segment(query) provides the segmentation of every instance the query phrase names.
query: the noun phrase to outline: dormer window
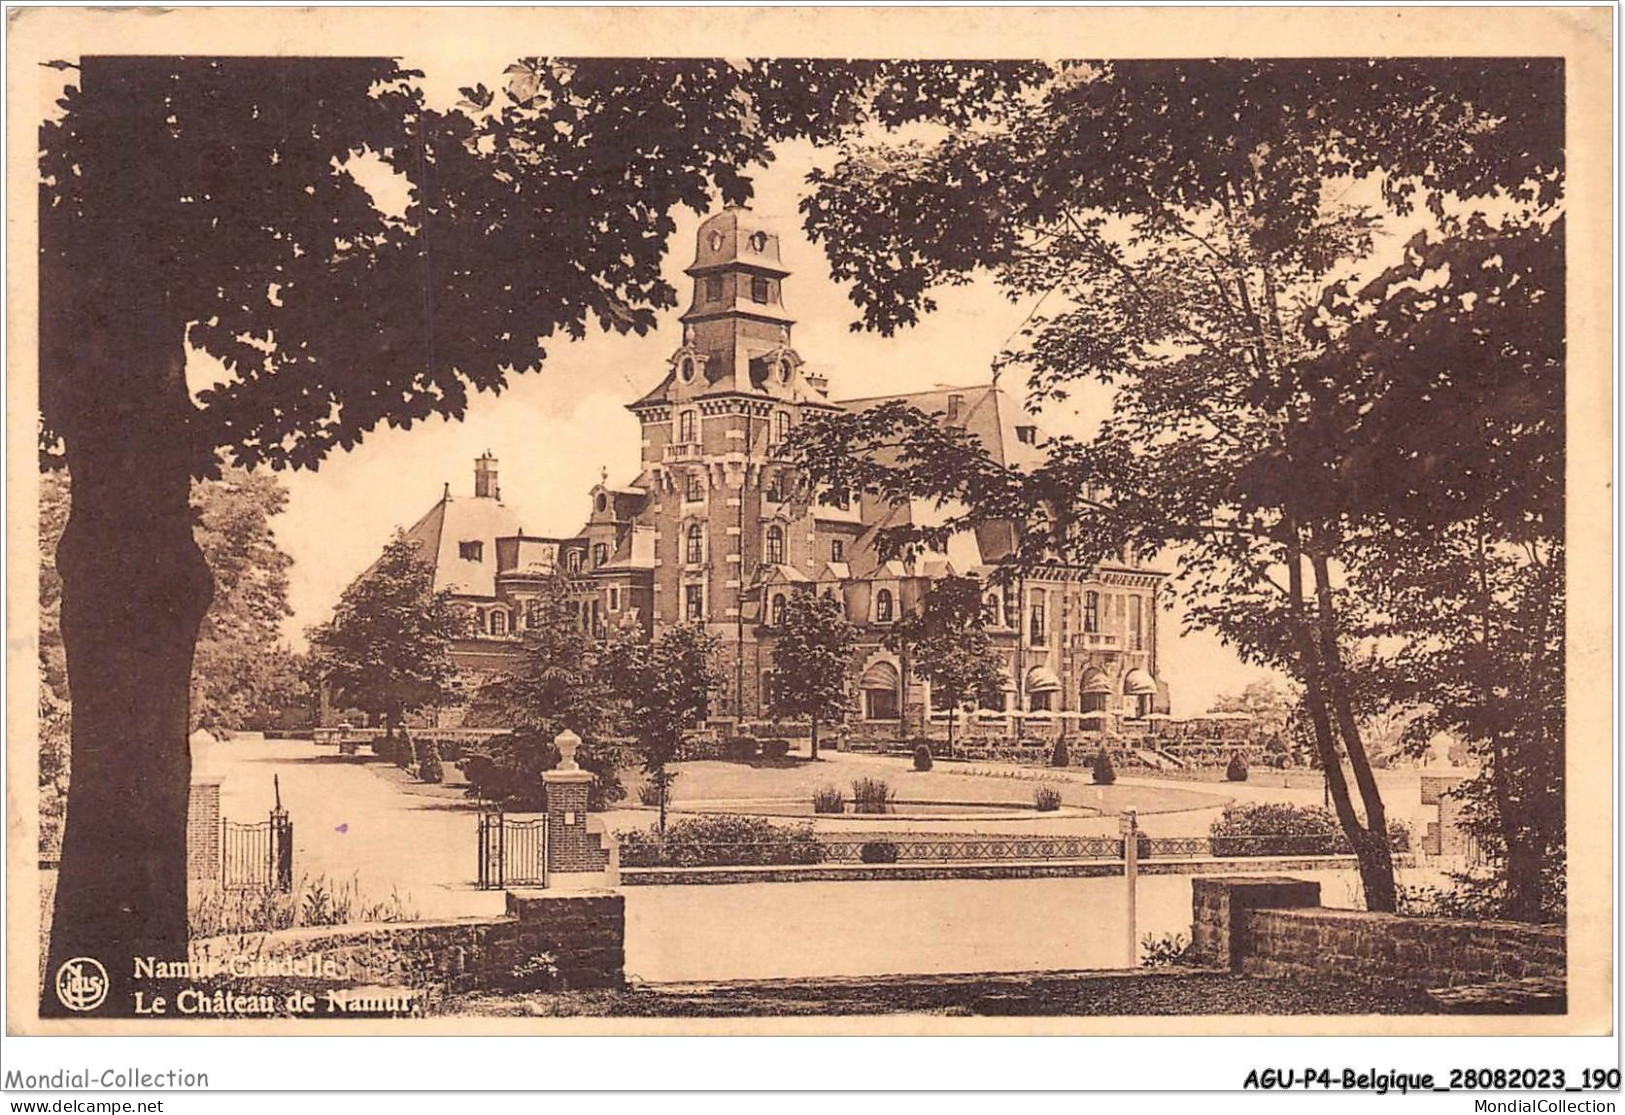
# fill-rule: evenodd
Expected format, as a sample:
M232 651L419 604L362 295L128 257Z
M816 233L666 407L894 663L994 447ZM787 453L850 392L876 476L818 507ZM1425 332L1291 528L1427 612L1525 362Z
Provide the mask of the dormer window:
M768 243L768 238L765 232L757 231L751 235L748 242L751 250L757 253L761 253L765 251Z
M771 286L768 279L754 276L751 280L751 297L754 302L765 304L770 301L771 291Z
M593 543L592 552L592 561L595 568L602 566L608 561L608 551L606 542Z
M683 410L679 416L678 442L684 444L691 444L698 441L697 413L692 410Z
M483 561L483 543L479 541L461 541L459 545L459 555L462 560L478 562Z
M1037 436L1037 427L1033 425L1019 425L1015 427L1016 436L1019 442L1030 445L1036 444Z
M582 551L578 549L572 549L567 552L565 564L568 573L577 574L581 572L583 559Z

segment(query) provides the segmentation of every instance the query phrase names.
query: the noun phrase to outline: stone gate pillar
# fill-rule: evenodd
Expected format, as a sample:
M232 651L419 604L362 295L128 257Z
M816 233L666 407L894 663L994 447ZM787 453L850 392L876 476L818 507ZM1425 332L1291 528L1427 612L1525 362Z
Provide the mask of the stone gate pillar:
M562 759L556 768L543 773L547 826L546 858L549 888L574 890L613 887L619 883L614 841L606 849L601 821L594 818L590 824L587 810L589 790L596 776L578 766L575 755L582 741L576 733L566 730L554 738Z
M190 787L186 834L188 879L194 881L219 881L221 874L222 838L221 815L221 777L194 774Z

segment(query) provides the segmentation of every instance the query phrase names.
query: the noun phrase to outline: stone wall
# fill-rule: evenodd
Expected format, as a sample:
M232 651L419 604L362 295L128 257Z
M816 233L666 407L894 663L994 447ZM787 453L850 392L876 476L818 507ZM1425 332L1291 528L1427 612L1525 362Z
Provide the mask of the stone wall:
M431 1001L445 994L472 991L507 991L612 988L624 985L624 896L612 893L551 894L541 891L509 891L503 917L386 924L346 925L204 939L192 943L192 962L261 965L274 970L304 959L320 966L319 980L338 985L399 987L420 991Z
M1565 936L1561 928L1518 923L1411 917L1320 907L1318 884L1284 877L1255 878L1225 877L1193 880L1192 951L1201 962L1265 977L1336 976L1350 980L1439 988L1539 977L1562 979L1566 972Z

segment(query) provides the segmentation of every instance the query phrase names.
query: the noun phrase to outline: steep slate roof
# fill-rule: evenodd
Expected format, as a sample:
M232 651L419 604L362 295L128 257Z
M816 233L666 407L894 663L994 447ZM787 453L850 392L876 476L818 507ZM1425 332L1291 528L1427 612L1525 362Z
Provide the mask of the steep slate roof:
M418 545L420 554L433 563L435 574L434 591L448 589L458 594L493 597L497 594L495 580L498 562L496 539L521 534L518 515L497 499L446 495L404 534ZM474 561L461 558L458 543L472 540L482 543L480 561Z
M1036 466L1046 459L1039 445L1022 442L1016 434L1016 426L1036 426L1036 420L1027 415L1016 401L992 383L960 387L943 387L929 391L903 395L872 397L839 401L838 405L847 410L857 412L885 402L902 401L928 414L943 414L942 423L946 425L950 396L957 395L962 397L961 413L955 425L978 437L982 445L995 460L1007 466L1024 469ZM1035 440L1042 441L1041 432Z

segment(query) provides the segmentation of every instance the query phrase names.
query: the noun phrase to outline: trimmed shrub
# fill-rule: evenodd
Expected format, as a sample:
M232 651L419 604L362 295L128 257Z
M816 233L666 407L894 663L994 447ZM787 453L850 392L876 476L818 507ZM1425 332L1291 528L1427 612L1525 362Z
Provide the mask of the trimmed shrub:
M427 741L419 748L420 756L418 760L417 773L420 780L426 783L438 784L444 782L444 770L438 746L434 741Z
M896 844L888 841L876 841L863 844L860 848L859 853L861 862L868 864L895 863L899 856L899 850Z
M826 786L816 791L812 797L813 812L820 814L842 814L845 810L845 801L842 792L833 786Z
M738 762L747 762L756 757L758 753L759 741L752 737L744 736L733 736L725 739L723 752L726 760Z
M1040 812L1058 811L1062 803L1061 793L1054 788L1046 785L1041 785L1035 788L1033 797L1035 809Z
M783 738L768 738L760 741L762 759L768 760L781 760L787 757L790 749L790 740Z
M1110 785L1114 783L1116 778L1115 771L1109 752L1103 747L1096 753L1092 767L1092 781L1098 785Z
M618 834L621 845L622 866L713 866L818 864L824 853L814 836L810 825L780 826L756 817L719 815L688 818L669 823L663 835L655 827L645 830L628 830Z
M1051 755L1050 765L1059 768L1069 767L1070 763L1070 752L1066 739L1059 739L1056 744Z
M852 781L852 788L854 812L862 814L881 814L889 812L894 793L883 779L863 778Z
M1209 829L1214 856L1317 855L1346 853L1350 850L1335 816L1325 808L1276 803L1234 803L1226 808Z
M1232 782L1245 782L1248 778L1248 768L1240 753L1232 753L1225 771L1226 780Z
M933 766L933 759L930 747L924 743L915 747L913 754L913 769L922 772L931 770Z

